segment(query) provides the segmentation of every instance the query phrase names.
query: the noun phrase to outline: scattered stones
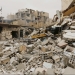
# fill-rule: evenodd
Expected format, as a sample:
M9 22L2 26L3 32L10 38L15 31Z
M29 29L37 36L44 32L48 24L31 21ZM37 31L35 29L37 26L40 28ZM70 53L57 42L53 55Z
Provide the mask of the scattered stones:
M9 40L5 42L1 42L0 40L0 59L1 57L0 62L0 73L5 74L5 73L8 74L17 74L15 75L19 74L32 75L38 75L42 74L43 75L47 75L51 74L53 75L57 74L58 75L62 74L63 75L66 70L66 69L68 66L72 68L73 70L75 67L75 55L74 57L75 53L74 42L72 42L72 40L67 41L69 40L67 40L62 38L63 39L59 38L62 36L58 35L56 36L52 34L52 35L53 36L49 37L50 36L42 38L32 39L31 36L38 33L38 30L34 30L33 33L32 33L27 37L30 37L28 42L28 39L20 39L19 41L19 39L12 41L14 40ZM71 43L73 44L70 44Z

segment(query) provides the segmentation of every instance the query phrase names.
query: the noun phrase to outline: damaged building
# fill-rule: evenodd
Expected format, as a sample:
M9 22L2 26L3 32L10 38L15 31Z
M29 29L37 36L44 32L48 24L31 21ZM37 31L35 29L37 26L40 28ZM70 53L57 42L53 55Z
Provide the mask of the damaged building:
M0 17L0 74L8 74L25 75L67 75L65 74L75 75L75 22L74 18L75 14L75 0L61 0L62 4L62 11L59 11L57 10L55 15L54 16L52 20L52 23L49 19L49 14L45 12L36 11L31 9L22 9L15 13L15 15L13 14L8 15L8 20L4 20L3 17Z
M9 40L13 38L20 38L21 37L20 34L21 32L20 25L14 24L16 25L12 24L9 24L9 21L5 20L7 21L5 21L2 16L0 19L1 23L0 21L0 40L7 40L5 39Z
M15 15L10 14L10 15L7 16L7 19L12 20L16 20L11 23L15 24L16 23L23 26L29 26L37 28L39 28L43 27L43 28L49 25L50 25L51 21L51 19L49 17L49 13L41 11L29 9L25 8L27 9L22 9L17 11L19 12L15 13Z

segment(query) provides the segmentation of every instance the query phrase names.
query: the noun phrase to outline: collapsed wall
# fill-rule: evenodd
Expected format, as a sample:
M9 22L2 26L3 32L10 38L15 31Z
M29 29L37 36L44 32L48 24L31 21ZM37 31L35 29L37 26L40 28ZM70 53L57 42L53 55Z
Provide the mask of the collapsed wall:
M3 29L1 33L1 40L10 39L12 38L11 32L7 27L3 27Z

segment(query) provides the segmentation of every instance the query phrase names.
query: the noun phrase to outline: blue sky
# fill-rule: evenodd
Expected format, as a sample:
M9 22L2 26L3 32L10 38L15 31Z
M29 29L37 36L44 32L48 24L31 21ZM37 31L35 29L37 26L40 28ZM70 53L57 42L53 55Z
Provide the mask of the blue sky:
M13 14L19 10L17 9L23 9L27 8L36 10L48 12L50 16L51 19L56 12L56 10L61 10L61 0L0 0L0 7L2 7L3 11L2 12L2 16L6 17L7 15L11 13L12 14ZM1 16L1 12L0 14Z

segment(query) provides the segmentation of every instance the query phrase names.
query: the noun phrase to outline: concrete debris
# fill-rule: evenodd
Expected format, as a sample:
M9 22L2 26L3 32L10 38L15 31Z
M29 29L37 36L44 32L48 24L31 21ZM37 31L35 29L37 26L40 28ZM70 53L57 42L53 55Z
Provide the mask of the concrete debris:
M65 70L64 74L62 75L69 75L67 74L74 75L75 73L75 69L71 68L72 67L67 67Z
M16 66L17 71L18 70L26 69L25 68L25 63L22 63Z
M51 23L51 24L45 22L49 22L49 14L45 12L41 12L30 9L23 10L19 10L14 16L15 16L15 21L13 18L10 23L7 24L2 22L0 28L0 74L5 74L26 75L51 75L49 74L56 75L62 75L71 74L69 75L75 74L74 69L75 71L75 10L72 9L75 9L75 4L74 0L72 0L72 1L67 9L63 10L62 12L57 10ZM2 18L3 17L0 17L0 21L3 21ZM66 7L63 4L64 8ZM66 0L62 0L60 1L64 1ZM64 2L62 3L66 3L66 4L68 3ZM20 23L20 27L19 25ZM26 27L25 25L26 23Z
M36 69L34 73L35 75L39 74L43 74L44 70L46 73L47 69L43 68L39 68L41 67L37 68Z
M52 56L52 58L56 64L57 63L60 62L60 57L56 55L54 56Z
M47 74L45 75L55 75L54 70L52 69L47 69Z
M75 40L75 33L69 32L64 34L63 33L63 38L73 40Z
M42 48L41 46L41 49L43 52L47 52L48 48L47 50L48 47L47 46L43 46Z
M5 64L9 63L10 59L8 56L7 58L3 58L0 60L1 64L5 65Z
M75 62L74 58L75 60L75 55L72 55L70 59L69 60L69 65L74 68L75 68Z
M17 59L14 57L13 56L10 60L10 64L14 65L15 66L18 64Z
M52 35L51 37L47 37L37 38L35 42L35 39L30 38L28 42L28 39L20 39L4 41L0 41L0 47L1 45L0 49L1 53L0 51L0 67L1 65L0 69L1 69L0 73L5 74L11 74L9 73L16 74L21 74L32 75L36 74L34 75L40 74L38 75L42 74L45 75L54 74L52 75L59 74L64 74L65 70L67 66L71 67L73 70L75 67L74 55L75 53L74 42L70 41L72 40L63 39L65 38L62 39L60 35L55 36L54 34L54 36ZM35 35L36 33L37 35L38 30L34 30L29 36L34 35L33 33L36 31ZM70 46L70 43L69 42L72 42ZM75 31L70 31L73 32ZM65 32L67 32L66 30Z
M44 61L43 66L44 68L49 69L50 68L51 69L53 64L45 62Z
M27 46L23 45L19 47L19 51L22 52L22 51L26 51L26 47Z
M17 59L22 59L23 57L21 54L17 53L16 54Z
M56 68L54 72L55 74L62 75L64 73L65 69L57 68Z
M35 68L31 68L30 71L30 72L34 72L35 70Z
M48 44L49 40L48 38L46 41L45 39L42 43L42 45L44 45Z
M63 39L62 41L60 41L57 45L62 48L64 48L68 45L67 44Z

